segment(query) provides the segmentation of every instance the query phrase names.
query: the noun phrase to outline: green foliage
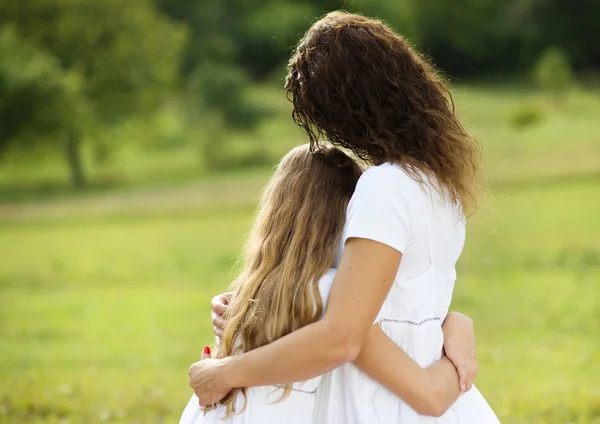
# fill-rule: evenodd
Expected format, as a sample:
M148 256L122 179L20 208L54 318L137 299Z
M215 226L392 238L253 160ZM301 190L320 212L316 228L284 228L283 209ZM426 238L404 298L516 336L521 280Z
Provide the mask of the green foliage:
M0 19L15 26L20 34L27 34L28 40L56 58L64 71L75 71L85 76L82 89L101 119L117 119L122 115L154 108L164 93L173 83L176 76L177 61L185 34L184 30L175 26L154 10L149 0L97 2L86 0L71 0L63 2L47 2L43 0L33 0L14 7L7 7Z
M49 2L42 0L34 0L24 3L0 2L0 24L4 24L0 37L0 88L3 100L0 109L2 146L14 145L19 148L26 148L30 142L45 140L55 145L64 146L73 184L79 188L86 183L81 155L81 143L104 124L111 124L133 114L145 113L154 109L169 91L177 75L177 63L185 32L172 24L154 10L151 3L145 0L100 2L85 0L71 0L64 2Z
M551 47L544 51L538 60L533 70L533 75L536 82L542 89L548 91L557 101L563 101L568 93L573 84L573 77L572 72L567 54L559 48Z
M501 2L490 0L462 0L458 2L405 0L397 2L378 0L358 0L351 2L336 0L318 1L312 0L290 1L223 0L218 2L213 0L156 0L159 7L171 16L190 26L192 34L186 52L186 68L189 73L205 60L217 60L227 66L240 67L253 79L268 77L288 60L290 50L305 31L317 17L330 10L343 9L377 17L387 22L417 45L418 49L431 55L436 63L453 76L467 76L490 72L504 72L527 71L549 42L568 52L577 68L600 66L600 51L597 43L588 42L598 36L596 22L600 17L600 2L585 2L574 8L559 0L513 0Z
M240 47L240 60L252 74L258 77L269 75L281 64L287 62L291 52L299 40L312 23L322 12L318 6L318 2L311 3L307 2L269 1L265 6L264 2L244 18L238 40ZM278 76L283 79L283 74Z
M63 131L78 127L88 116L88 105L81 91L82 75L75 71L64 71L56 57L44 51L28 40L21 37L13 25L6 25L0 29L0 150L8 148L9 144L18 140L25 146L34 139L44 139L48 141L60 136Z
M336 0L264 0L110 0L20 1L0 0L0 153L5 158L10 149L33 155L51 151L67 157L73 182L82 186L92 164L109 169L123 143L178 148L179 154L197 144L193 133L213 131L212 118L221 122L222 132L245 131L245 138L275 138L263 131L267 109L260 101L248 102L248 94L256 82L276 78L281 86L285 64L294 45L313 21L325 12L342 8L383 19L406 37L450 75L460 77L496 72L518 72L535 68L536 79L557 98L561 99L572 73L563 56L568 55L574 71L600 66L600 44L588 42L597 38L597 22L600 16L600 2L585 2L575 8L559 0L525 1L462 0L458 2L405 0L398 2L379 0L358 0L351 2ZM177 134L161 135L160 125L152 127L153 119L165 106L174 104L180 109ZM272 156L272 150L255 143L245 147L248 158L239 157L239 163L258 163ZM516 127L533 123L532 114L515 112L511 120ZM127 133L137 136L121 140L115 127L140 125ZM218 147L225 153L236 142L224 135ZM547 45L554 45L563 53L542 53ZM229 156L212 152L213 158Z
M498 60L505 60L507 55L512 53L506 51L507 41L510 43L512 36L509 29L503 26L504 18L514 2L500 2L493 0L462 0L458 3L441 0L421 1L415 0L410 2L413 12L408 16L412 21L409 27L413 29L412 38L420 50L428 52L433 58L434 62L446 70L458 75L476 74L485 68L496 68Z
M240 135L227 129L225 121L219 114L211 113L206 111L202 116L202 125L197 127L195 133L195 140L197 144L200 161L203 170L210 172L240 170L251 168L264 168L272 166L279 158L262 139L243 137L237 144L234 139ZM283 147L289 143L282 142Z
M264 110L259 107L254 107L246 102L243 95L249 84L249 77L240 68L215 61L203 61L188 78L188 83L184 94L186 103L191 109L193 115L198 111L206 110L211 112L220 114L225 122L238 128L251 128L263 114ZM192 120L199 117L191 116Z
M588 69L600 67L600 44L589 41L599 39L598 22L600 18L600 2L594 1L581 1L575 8L571 2L559 0L544 0L532 1L516 0L514 9L518 14L515 22L517 31L520 35L520 46L523 50L523 54L529 55L529 60L523 60L524 64L531 66L548 46L555 46L567 53L575 69Z
M187 0L155 0L158 7L166 14L189 28L189 36L183 54L179 59L181 72L181 87L187 106L198 115L193 119L202 119L203 111L209 109L211 114L218 113L230 125L243 128L248 128L255 124L260 115L244 102L244 92L250 81L247 67L240 66L239 56L241 51L240 38L235 34L245 14L241 13L248 8L229 0L220 1L202 0L191 2Z
M307 139L290 119L291 105L286 99L279 84L265 84L248 87L246 101L267 108L268 117L260 121L252 131L238 130L228 125L220 115L208 110L191 111L183 102L171 101L150 117L142 116L111 127L101 133L102 141L109 144L110 160L102 163L91 161L86 163L90 179L90 190L112 188L116 185L127 187L145 187L193 180L206 177L206 173L226 168L249 161L256 164L262 161L270 167L293 146ZM474 84L458 85L453 89L453 96L460 114L484 145L489 177L493 179L513 176L517 169L527 169L531 175L559 176L574 173L598 173L598 158L600 146L592 135L600 132L600 93L595 86L575 87L570 95L568 108L549 107L538 91L528 86L496 83L483 85ZM38 155L35 151L11 152L0 167L0 201L40 196L47 198L66 191L63 165L56 156ZM525 131L512 125L513 115L531 107L540 109L542 119ZM205 148L216 150L207 154ZM264 154L263 160L255 159Z
M528 105L523 105L516 109L510 116L509 123L514 127L518 129L524 129L535 125L539 123L543 120L544 116L544 111L538 105L532 104L526 104Z

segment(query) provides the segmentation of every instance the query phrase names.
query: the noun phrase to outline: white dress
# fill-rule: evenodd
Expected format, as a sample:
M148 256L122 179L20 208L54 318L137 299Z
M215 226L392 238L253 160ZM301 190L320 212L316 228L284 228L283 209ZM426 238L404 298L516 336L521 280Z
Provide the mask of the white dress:
M463 248L465 237L465 224L460 209L413 179L398 165L385 164L368 169L361 177L348 208L347 221L342 242L354 237L375 240L404 253L396 278L376 320L387 335L420 365L425 368L440 359L443 345L442 323L449 309L456 275L455 266ZM347 364L325 375L317 391L317 402L314 423L321 424L495 424L499 422L489 405L475 387L460 397L454 405L440 418L422 416L384 387L351 364Z
M282 390L272 386L253 387L247 390L247 404L244 411L226 420L223 406L205 413L199 407L197 396L193 395L185 409L180 420L180 424L297 424L310 424L313 420L316 396L315 391L323 377L319 376L304 382L294 384L292 392L284 400L277 402L281 397ZM324 306L326 303L335 274L335 270L331 269L319 280L319 290ZM240 411L243 404L243 397L239 395L236 401L236 409Z

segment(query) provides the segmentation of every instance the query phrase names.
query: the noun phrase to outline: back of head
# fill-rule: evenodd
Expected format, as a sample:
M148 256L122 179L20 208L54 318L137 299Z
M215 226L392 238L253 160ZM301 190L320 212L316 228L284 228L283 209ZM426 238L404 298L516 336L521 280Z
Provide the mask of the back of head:
M286 88L294 106L293 116L296 123L306 131L313 146L323 139L352 150L359 156L376 164L390 162L406 165L408 170L417 168L435 178L444 192L454 201L462 203L467 212L474 210L479 187L480 148L478 143L464 128L455 114L453 102L443 80L434 69L413 50L404 39L380 21L362 16L343 12L333 12L324 16L307 31L290 60ZM414 172L415 179L420 179L419 173Z
M242 272L235 283L235 292L228 315L228 323L218 356L228 356L239 351L246 352L264 345L317 320L323 307L318 290L318 281L334 263L345 220L346 209L362 171L361 167L341 150L332 146L323 146L311 152L309 144L294 149L283 158L262 194L254 226L246 247ZM244 390L237 389L222 401L227 407L228 414L234 412L235 395ZM291 389L288 385L285 394Z

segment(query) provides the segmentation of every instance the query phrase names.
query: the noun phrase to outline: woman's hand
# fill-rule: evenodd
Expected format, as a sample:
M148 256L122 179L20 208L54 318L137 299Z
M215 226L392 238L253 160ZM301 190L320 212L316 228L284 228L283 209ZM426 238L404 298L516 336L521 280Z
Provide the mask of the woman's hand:
M232 388L227 386L224 381L219 375L219 369L228 358L222 360L210 358L210 350L207 346L202 355L202 359L190 366L188 374L189 376L189 384L199 399L200 406L207 407L214 405L221 400L230 392Z
M475 339L474 326L472 319L464 315L457 312L451 312L447 316L442 326L444 337L444 346L445 354L454 365L458 371L460 388L462 392L466 392L470 390L473 382L478 372L478 364Z
M227 292L214 297L211 301L211 317L213 325L213 330L215 335L217 347L220 344L220 340L223 335L226 324L226 320L222 317L226 311L228 307L233 294L232 292Z

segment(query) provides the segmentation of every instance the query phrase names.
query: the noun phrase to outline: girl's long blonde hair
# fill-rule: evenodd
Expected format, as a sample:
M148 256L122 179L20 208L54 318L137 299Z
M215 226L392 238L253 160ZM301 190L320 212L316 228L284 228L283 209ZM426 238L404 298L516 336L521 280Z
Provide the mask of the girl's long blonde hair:
M259 348L317 320L321 315L323 306L318 287L319 280L334 263L345 220L346 209L362 171L360 165L339 149L331 146L323 146L313 152L307 144L295 148L284 157L263 192L257 212L254 225L243 255L243 269L233 285L234 293L226 316L228 323L217 356L221 358ZM237 395L242 394L246 400L246 388L236 388L220 403L226 406L227 416L237 413L235 404ZM290 393L292 386L288 384L283 386L282 399Z

